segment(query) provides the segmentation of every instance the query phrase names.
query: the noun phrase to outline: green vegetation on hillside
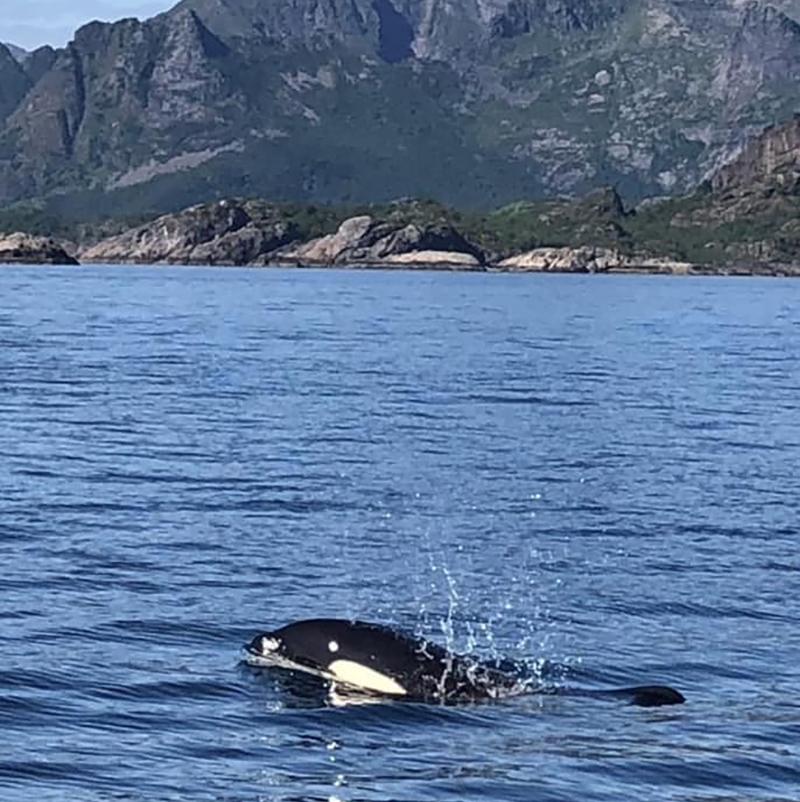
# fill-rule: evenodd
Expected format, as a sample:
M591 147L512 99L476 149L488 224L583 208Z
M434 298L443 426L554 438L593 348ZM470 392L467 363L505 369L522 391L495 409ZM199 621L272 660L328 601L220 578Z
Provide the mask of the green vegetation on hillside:
M800 160L800 119L769 130L752 142L737 161L731 163L690 195L647 202L634 209L626 209L616 190L609 188L593 192L580 200L526 200L487 210L453 208L435 200L408 198L369 204L284 203L255 199L238 202L255 228L280 225L284 241L305 242L335 232L344 220L366 214L394 229L412 225L432 232L456 231L473 252L495 260L541 247L584 247L610 249L630 259L656 257L713 266L800 263L800 183L797 164ZM57 195L46 201L19 203L0 210L0 232L23 232L60 238L83 248L157 218L163 210L142 201L136 214L115 217L88 192L81 203ZM144 188L132 187L125 191L136 193ZM205 219L201 207L196 220Z

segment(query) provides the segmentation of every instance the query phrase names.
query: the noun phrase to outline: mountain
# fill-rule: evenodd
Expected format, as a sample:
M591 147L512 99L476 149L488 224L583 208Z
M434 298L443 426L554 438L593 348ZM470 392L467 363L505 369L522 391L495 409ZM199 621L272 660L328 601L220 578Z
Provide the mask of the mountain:
M185 0L154 19L91 24L80 29L66 49L35 51L20 66L5 47L0 50L0 204L40 198L55 212L81 217L109 207L128 213L173 210L198 201L233 195L324 202L386 201L403 196L430 196L449 203L486 208L519 199L580 194L612 184L630 199L687 192L733 155L750 135L795 113L800 63L800 2L721 0L293 0Z
M18 46L11 43L2 43L8 50L11 54L18 62L23 63L26 58L29 54L28 51Z

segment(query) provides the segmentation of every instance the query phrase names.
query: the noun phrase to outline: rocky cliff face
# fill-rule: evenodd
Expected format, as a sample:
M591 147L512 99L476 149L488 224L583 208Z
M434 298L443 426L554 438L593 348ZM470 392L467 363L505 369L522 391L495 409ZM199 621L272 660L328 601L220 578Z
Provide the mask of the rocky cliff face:
M295 47L299 45L310 50L324 51L334 45L345 44L361 51L384 56L391 53L390 62L409 58L450 61L462 55L468 58L479 48L498 38L509 39L541 31L553 31L566 34L599 28L623 12L632 0L455 0L329 0L323 3L313 0L290 3L264 2L260 0L236 0L235 4L221 0L183 0L175 11L193 11L212 29L228 41L258 41L262 46Z
M744 5L740 24L736 27L731 47L724 60L717 83L718 89L726 103L729 113L746 114L748 109L758 104L758 95L766 87L775 87L797 81L800 76L800 60L798 56L798 43L800 39L800 24L773 6L751 2Z
M795 193L800 187L800 116L785 124L769 128L759 137L749 142L737 157L720 169L711 179L711 187L716 195L767 193L770 188L785 193Z
M275 46L288 49L303 47L310 49L325 50L334 44L349 43L359 46L376 45L379 31L379 16L371 0L301 0L297 2L264 2L260 0L237 0L232 3L221 0L182 0L172 14L195 13L216 33L233 44L238 40L256 41L262 46Z
M799 3L726 0L298 0L187 0L152 20L87 25L63 50L42 49L19 60L0 47L0 202L71 192L71 207L90 213L109 192L117 209L171 209L197 200L236 194L330 201L388 199L405 195L433 195L453 203L487 206L523 197L580 193L611 182L631 197L686 191L728 159L749 135L794 111L800 59Z
M25 71L17 59L5 45L0 44L0 122L4 120L16 109L31 87L31 83Z

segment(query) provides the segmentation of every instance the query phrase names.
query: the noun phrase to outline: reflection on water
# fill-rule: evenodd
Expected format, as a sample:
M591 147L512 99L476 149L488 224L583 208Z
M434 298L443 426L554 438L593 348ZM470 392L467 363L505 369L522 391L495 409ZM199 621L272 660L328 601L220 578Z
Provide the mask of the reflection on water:
M163 269L1 269L0 277L0 619L0 726L7 736L0 764L0 796L5 802L151 800L547 800L756 801L793 800L800 783L798 680L798 520L800 284L783 281ZM659 682L685 690L690 704L646 711L592 699L531 696L464 708L394 705L338 709L293 703L280 681L241 669L240 645L255 634L303 617L352 615L409 628L459 650L562 667L557 682L591 688Z

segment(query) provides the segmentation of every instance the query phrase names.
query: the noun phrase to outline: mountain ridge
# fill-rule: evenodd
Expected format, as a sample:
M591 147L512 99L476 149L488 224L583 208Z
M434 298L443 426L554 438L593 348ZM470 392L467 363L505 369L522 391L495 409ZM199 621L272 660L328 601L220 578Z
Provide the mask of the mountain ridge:
M630 199L685 192L706 178L764 126L790 117L796 109L793 86L800 75L800 25L792 17L798 4L709 0L476 0L301 0L292 4L251 0L186 0L145 22L132 19L84 25L65 49L42 48L19 62L0 49L0 204L47 197L52 204L86 209L110 203L126 212L170 211L200 200L254 194L296 201L345 202L383 201L403 195L432 196L459 205L488 207L517 199L579 194L613 183Z

